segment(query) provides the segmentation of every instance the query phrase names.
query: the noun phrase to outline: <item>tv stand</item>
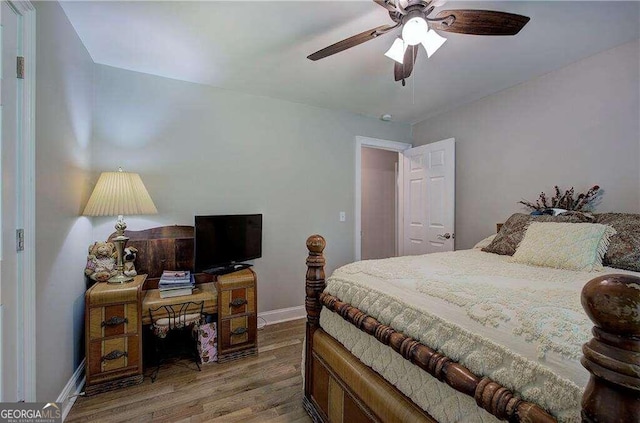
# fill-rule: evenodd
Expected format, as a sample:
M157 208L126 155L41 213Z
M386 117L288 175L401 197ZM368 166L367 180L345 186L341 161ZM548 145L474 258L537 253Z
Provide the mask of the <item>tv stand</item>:
M215 275L223 275L252 267L252 264L244 263L231 263L226 265L218 266L205 270L204 269L204 273Z

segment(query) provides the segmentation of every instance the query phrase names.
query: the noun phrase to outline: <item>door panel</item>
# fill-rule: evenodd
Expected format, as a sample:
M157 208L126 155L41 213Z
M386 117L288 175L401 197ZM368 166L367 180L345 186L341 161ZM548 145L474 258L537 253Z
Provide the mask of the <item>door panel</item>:
M412 255L443 251L450 251L454 249L455 189L455 142L453 138L409 149L404 152L405 160L404 173L403 178L405 183L404 198L404 238L403 243L405 255Z

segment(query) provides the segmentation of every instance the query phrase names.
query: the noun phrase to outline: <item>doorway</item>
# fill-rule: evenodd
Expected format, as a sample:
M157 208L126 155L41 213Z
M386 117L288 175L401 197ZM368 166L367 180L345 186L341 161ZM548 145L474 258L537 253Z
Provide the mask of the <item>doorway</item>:
M394 256L413 255L455 250L455 139L452 138L412 148L411 144L356 136L355 185L355 261L374 258L380 258L392 251ZM363 169L363 151L366 147L364 155L368 155L369 150L382 150L390 152L397 157L395 195L381 196L394 204L395 210L393 214L387 211L387 215L393 215L395 222L395 244L389 242L382 246L375 246L373 254L363 243L374 243L390 238L379 233L388 230L375 225L363 223L369 214L378 212L364 210L371 202L363 196L363 189L367 189L366 185L373 185L372 189L385 190L371 181L363 183L364 177L368 177L367 169Z
M355 192L356 196L354 217L355 223L355 260L392 257L402 254L402 241L403 227L402 223L403 209L402 194L403 190L402 175L403 152L412 146L407 143L364 137L356 137Z
M362 205L361 214L361 250L362 260L387 258L397 256L398 252L397 232L398 220L398 188L397 184L399 168L399 153L392 151L363 146L361 150L361 170L362 178L361 191L362 195L361 200Z

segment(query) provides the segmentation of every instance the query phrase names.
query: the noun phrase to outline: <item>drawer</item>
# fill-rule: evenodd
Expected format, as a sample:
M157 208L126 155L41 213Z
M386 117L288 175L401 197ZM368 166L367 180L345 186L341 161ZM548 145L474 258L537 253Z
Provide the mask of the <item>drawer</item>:
M257 319L256 314L251 314L223 320L220 323L220 327L218 336L219 350L224 350L254 345L256 341L256 337Z
M247 313L255 313L255 288L254 284L249 286L238 287L231 289L222 289L220 292L220 298L218 299L218 303L220 318L224 318Z
M89 332L91 340L120 335L133 335L137 334L138 328L138 308L137 303L129 303L127 304L121 304L102 307L94 307L89 309Z
M90 373L93 378L103 373L111 372L133 368L137 370L140 364L140 338L138 334L131 336L124 336L95 341L91 341L88 356L88 361L90 368Z
M133 282L122 284L96 283L92 286L88 292L87 305L91 307L101 306L111 304L134 302L138 300L141 288L146 279L146 275L137 275Z

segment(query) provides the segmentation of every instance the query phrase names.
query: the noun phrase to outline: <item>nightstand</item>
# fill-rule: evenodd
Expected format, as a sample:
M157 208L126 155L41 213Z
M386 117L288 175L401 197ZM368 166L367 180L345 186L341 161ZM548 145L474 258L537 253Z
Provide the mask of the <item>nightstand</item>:
M142 354L142 318L141 314L142 290L147 275L137 275L132 282L121 284L96 283L85 293L85 321L86 363L86 380L85 393L90 395L122 387L141 383L143 379Z
M256 273L250 269L245 269L217 277L218 313L217 323L218 327L218 362L225 362L257 353L257 285Z

